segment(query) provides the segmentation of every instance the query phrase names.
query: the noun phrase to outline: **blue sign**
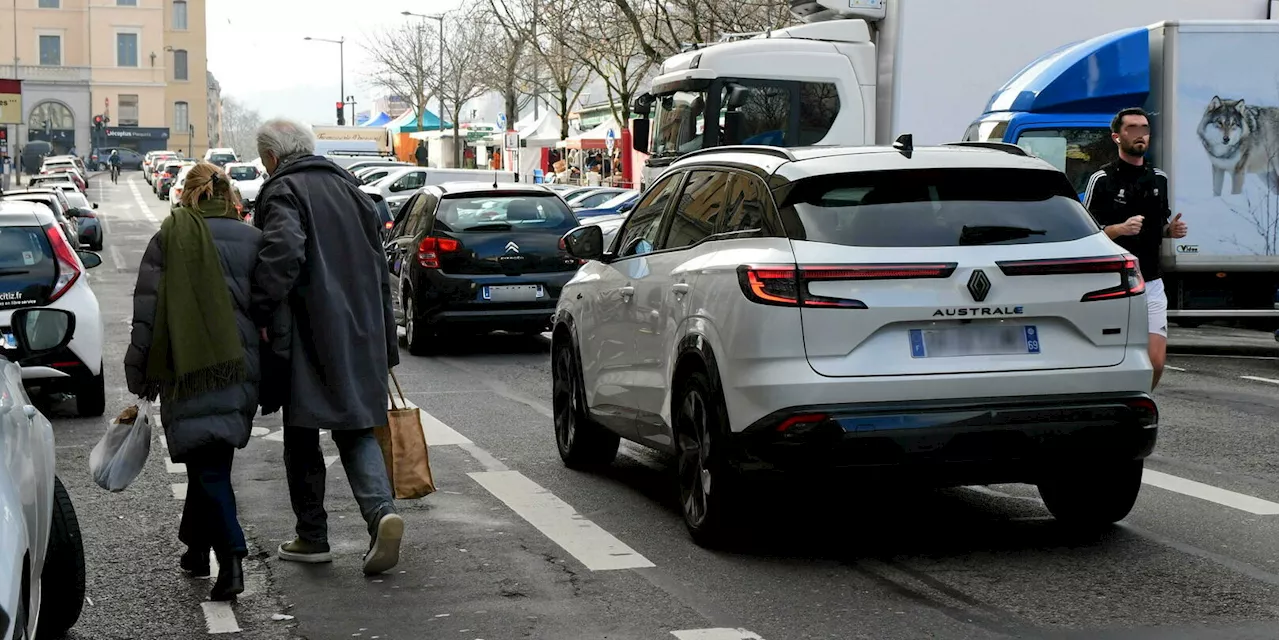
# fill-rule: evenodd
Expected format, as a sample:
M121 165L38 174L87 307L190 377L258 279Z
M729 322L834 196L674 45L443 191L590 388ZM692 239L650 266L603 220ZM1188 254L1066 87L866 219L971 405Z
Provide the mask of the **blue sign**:
M506 118L505 114L499 114L497 122L498 124L498 128L503 131L506 131L507 118Z

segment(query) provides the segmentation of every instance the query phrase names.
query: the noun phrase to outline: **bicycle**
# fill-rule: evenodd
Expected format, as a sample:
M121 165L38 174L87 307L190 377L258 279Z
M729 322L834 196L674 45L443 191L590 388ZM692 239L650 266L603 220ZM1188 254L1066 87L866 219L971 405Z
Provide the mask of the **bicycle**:
M117 164L112 164L110 169L111 173L111 179L114 184L118 184L118 179L120 171L120 166Z

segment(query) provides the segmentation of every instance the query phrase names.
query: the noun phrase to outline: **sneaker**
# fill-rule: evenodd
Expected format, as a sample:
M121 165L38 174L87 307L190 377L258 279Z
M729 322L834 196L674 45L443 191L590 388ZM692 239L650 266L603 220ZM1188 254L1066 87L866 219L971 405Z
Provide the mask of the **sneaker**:
M277 556L281 560L304 563L327 563L332 561L332 556L329 545L325 543L306 542L300 539L295 540L281 544L278 548Z
M390 513L381 517L377 524L372 543L364 558L363 571L365 575L375 575L391 569L398 563L400 545L404 530L404 522L402 517L394 513Z

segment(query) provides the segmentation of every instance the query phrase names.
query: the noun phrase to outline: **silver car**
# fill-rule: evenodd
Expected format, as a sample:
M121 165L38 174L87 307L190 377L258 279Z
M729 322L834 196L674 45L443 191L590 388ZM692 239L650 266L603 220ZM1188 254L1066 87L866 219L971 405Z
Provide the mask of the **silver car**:
M0 637L12 640L61 636L78 621L85 595L85 562L79 525L70 497L55 473L55 452L53 426L33 404L24 390L20 362L59 350L71 340L75 330L75 316L67 310L25 307L12 313L12 328L0 329L0 512L7 516L0 518Z

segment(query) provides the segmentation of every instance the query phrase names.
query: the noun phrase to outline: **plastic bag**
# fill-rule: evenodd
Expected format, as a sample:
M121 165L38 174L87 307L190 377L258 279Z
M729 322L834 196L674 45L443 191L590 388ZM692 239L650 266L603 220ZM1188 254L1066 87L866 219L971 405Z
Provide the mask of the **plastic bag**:
M117 492L126 488L137 476L145 465L149 455L152 431L150 416L152 409L150 401L140 400L137 405L136 418L130 423L127 417L128 409L110 423L104 435L91 452L89 463L91 473L96 483L108 491Z

